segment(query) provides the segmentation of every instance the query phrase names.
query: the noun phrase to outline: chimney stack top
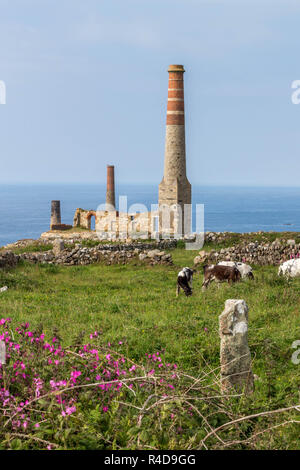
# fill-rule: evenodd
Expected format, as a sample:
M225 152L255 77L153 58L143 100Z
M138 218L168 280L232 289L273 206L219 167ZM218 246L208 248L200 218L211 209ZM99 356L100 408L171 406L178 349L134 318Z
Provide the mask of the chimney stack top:
M168 72L183 72L181 73L185 72L184 67L183 65L170 65L168 69Z

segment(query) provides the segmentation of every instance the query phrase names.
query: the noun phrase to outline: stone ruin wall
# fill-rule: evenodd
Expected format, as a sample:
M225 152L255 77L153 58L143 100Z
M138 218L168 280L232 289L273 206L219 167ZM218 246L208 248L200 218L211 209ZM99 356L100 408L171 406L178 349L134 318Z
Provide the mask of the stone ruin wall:
M91 230L91 221L92 217L95 217L95 228L96 232L101 234L101 239L124 239L128 238L128 234L132 238L140 238L149 239L154 232L155 224L155 217L158 217L158 213L154 212L137 213L135 214L120 213L117 211L102 211L86 210L78 208L75 213L73 222L73 226L82 228L87 230Z

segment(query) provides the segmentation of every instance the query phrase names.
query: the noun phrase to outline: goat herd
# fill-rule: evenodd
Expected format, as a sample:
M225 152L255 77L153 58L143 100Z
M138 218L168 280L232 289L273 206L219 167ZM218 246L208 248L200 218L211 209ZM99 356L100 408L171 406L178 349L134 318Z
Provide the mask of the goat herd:
M202 291L206 289L212 281L216 281L218 284L222 282L228 282L229 285L239 281L243 278L254 279L254 277L251 266L241 262L224 261L214 265L206 265L203 267L204 275L204 279L202 285ZM187 297L192 295L192 285L194 270L188 267L185 267L178 273L176 295L177 297L181 288ZM278 275L283 275L286 277L295 277L300 276L300 258L288 260L279 266Z

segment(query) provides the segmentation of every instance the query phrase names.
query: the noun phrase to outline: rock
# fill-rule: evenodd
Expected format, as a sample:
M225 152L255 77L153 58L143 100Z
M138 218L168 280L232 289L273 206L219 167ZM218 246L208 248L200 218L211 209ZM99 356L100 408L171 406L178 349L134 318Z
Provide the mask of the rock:
M194 265L196 266L202 263L202 260L200 256L196 256L194 259Z
M225 303L225 308L223 312L219 317L219 332L221 341L220 350L221 374L221 391L224 393L230 393L233 389L238 392L244 392L249 395L254 389L254 379L251 367L251 356L248 344L248 308L244 300L229 299Z
M160 251L161 250L155 249L153 250L151 250L147 252L147 256L151 258L154 258L156 256L160 256L160 253L164 253L163 254L165 253Z
M199 255L203 262L204 261L205 261L207 257L208 253L206 251L202 250L199 252Z
M194 258L194 265L197 265L203 263L207 260L208 256L208 253L205 251L203 250L199 252L199 255Z
M64 242L62 239L55 239L53 243L53 252L55 256L59 255L63 250L64 252L65 247Z
M1 288L0 289L0 293L4 292L8 290L8 288L9 287L5 286Z

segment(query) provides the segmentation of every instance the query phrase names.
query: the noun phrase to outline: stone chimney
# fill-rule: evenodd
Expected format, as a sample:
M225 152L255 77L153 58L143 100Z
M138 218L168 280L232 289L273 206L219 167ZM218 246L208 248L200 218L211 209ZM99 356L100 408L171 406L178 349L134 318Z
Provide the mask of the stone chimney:
M182 211L182 224L175 223L178 219L175 214L171 212L171 229L180 234L189 233L190 229L190 214L188 210L184 208L184 204L191 204L191 186L186 175L185 127L184 104L184 67L181 65L170 65L168 70L169 74L168 99L166 127L165 153L164 168L164 175L159 187L160 230L164 231L162 224L161 207L168 206L176 207Z
M60 201L58 200L55 200L51 201L51 215L50 224L50 228L51 230L53 226L60 225L61 223L61 214Z
M114 166L112 165L107 165L107 183L106 202L107 210L115 210L115 189L114 170Z

